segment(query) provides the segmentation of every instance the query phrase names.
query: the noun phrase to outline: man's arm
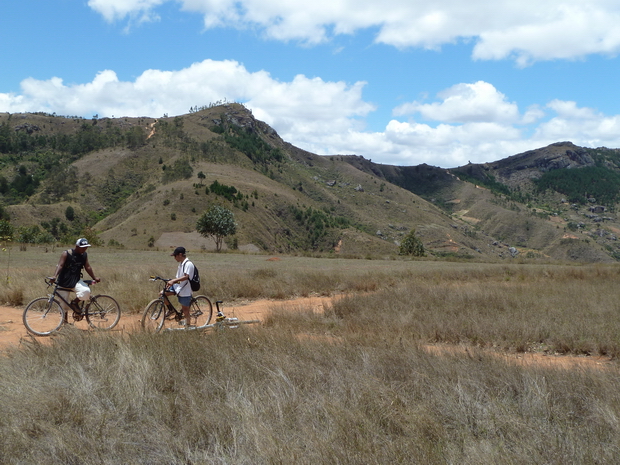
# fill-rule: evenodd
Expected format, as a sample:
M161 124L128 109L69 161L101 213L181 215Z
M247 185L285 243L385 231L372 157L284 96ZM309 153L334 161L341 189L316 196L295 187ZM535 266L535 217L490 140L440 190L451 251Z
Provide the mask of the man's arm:
M88 259L87 257L85 264L84 263L84 268L86 271L92 278L95 282L99 282L101 281L100 278L96 278L93 270L89 263Z
M170 280L169 283L172 284L178 283L189 279L189 275L186 273L184 273L183 276Z
M57 281L58 276L63 268L66 260L67 255L67 251L65 249L61 255L61 256L57 265L54 275L51 280L53 282Z

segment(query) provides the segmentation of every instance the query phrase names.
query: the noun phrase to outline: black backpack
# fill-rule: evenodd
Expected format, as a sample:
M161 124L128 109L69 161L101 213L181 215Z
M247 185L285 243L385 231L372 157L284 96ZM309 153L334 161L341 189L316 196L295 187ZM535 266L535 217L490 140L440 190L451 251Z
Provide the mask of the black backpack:
M194 273L192 277L190 277L189 281L192 291L198 291L200 288L200 279L199 272L197 268L194 263Z

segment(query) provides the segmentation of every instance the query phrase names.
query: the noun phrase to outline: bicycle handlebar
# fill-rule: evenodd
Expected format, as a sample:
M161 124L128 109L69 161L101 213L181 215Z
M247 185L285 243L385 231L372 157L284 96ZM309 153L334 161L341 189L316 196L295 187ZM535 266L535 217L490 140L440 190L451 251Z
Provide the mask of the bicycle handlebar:
M152 276L148 279L153 282L154 282L158 280L164 281L166 283L172 279L168 279L162 278L158 276Z

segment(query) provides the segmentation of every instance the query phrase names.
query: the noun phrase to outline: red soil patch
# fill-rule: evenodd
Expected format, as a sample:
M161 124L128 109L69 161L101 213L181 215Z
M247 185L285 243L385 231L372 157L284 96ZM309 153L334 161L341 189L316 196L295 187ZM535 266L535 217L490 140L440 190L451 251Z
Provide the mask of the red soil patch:
M561 369L596 368L597 369L612 369L617 367L610 357L596 356L577 356L557 355L534 352L522 353L511 353L489 349L474 348L462 345L436 344L428 344L421 347L429 353L438 355L449 354L466 354L473 358L479 357L481 354L490 355L504 361L509 364L514 364L524 366L536 365L537 366Z

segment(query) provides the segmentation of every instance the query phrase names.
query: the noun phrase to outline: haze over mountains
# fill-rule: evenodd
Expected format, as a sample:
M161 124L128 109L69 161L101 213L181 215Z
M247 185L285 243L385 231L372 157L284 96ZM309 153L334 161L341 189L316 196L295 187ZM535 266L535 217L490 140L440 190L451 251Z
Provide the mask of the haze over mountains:
M90 228L98 233L102 245L135 248L166 248L183 243L190 249L212 249L212 243L195 232L196 219L212 204L219 204L233 210L239 228L236 237L227 239L228 248L275 253L326 253L343 256L385 256L398 254L398 244L414 228L430 256L496 260L612 261L620 257L620 225L615 212L620 190L620 150L603 148L586 149L564 141L488 164L470 164L448 170L426 165L403 167L371 163L370 157L335 155L321 156L304 151L282 140L272 128L254 118L248 109L236 103L193 108L187 115L167 118L106 118L89 120L44 114L0 114L0 192L5 213L17 235L32 232L32 242L59 241Z

